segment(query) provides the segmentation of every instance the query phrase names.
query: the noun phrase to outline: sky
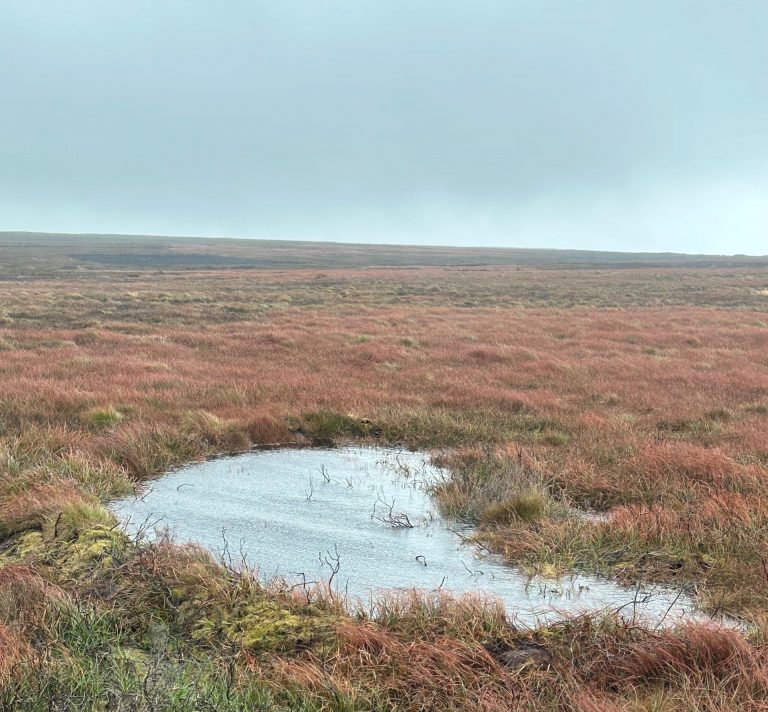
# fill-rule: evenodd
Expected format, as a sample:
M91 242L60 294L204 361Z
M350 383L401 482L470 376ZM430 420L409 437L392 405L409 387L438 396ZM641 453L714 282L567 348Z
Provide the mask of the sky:
M768 254L768 0L209 0L0 0L0 230L220 236L360 242L761 254Z

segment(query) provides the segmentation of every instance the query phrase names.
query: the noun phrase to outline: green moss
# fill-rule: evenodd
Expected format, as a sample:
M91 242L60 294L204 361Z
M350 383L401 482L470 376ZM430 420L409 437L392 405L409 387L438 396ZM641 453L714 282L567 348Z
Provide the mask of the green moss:
M58 552L57 563L62 577L79 579L100 570L104 571L110 568L116 556L125 551L129 541L125 533L117 529L103 525L98 525L78 533L77 538L72 541L62 544Z
M330 631L329 620L321 615L307 615L308 611L302 611L301 615L282 606L276 601L263 599L250 602L245 606L232 618L224 622L222 628L225 634L230 640L251 650L268 651L289 651L308 647L327 636Z
M186 610L195 612L191 636L198 641L215 645L221 634L230 642L256 652L290 652L308 648L329 637L332 633L334 625L333 616L307 605L295 610L280 601L268 598L260 594L237 597L234 607L222 607L209 600L206 605L198 601L189 601L181 606L181 612ZM200 616L201 608L206 611Z
M43 556L47 549L45 541L41 532L37 531L27 531L17 537L13 544L0 554L0 563L15 563L28 560L36 560Z
M21 562L38 564L48 570L48 574L52 580L62 582L68 580L82 581L92 577L99 572L104 572L110 569L116 558L122 557L131 542L126 534L112 526L102 523L80 530L67 530L67 538L61 537L54 539L38 531L29 531L18 537L14 542L0 557L1 563Z

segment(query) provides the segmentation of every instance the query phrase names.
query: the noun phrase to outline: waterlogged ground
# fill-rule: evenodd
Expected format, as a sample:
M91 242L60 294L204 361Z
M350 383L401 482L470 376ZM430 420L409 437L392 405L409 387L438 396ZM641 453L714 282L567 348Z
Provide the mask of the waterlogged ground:
M691 600L677 591L655 587L626 589L610 581L578 575L558 580L533 579L487 555L464 540L472 531L440 516L429 493L429 484L448 474L431 464L424 454L380 448L342 448L338 449L281 449L221 458L179 469L150 484L142 497L118 501L113 507L131 531L169 528L178 541L199 542L238 566L245 559L264 580L283 579L289 584L332 580L332 587L355 601L368 602L379 591L389 589L440 589L458 593L481 593L502 598L511 614L525 624L567 612L606 608L621 609L622 614L667 622L696 614Z

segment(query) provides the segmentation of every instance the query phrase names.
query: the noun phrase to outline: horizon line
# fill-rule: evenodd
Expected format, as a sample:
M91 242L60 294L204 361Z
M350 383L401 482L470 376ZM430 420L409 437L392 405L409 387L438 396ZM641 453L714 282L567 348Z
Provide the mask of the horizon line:
M653 251L647 252L616 249L605 250L578 248L514 246L460 245L414 243L357 242L321 239L309 239L252 237L225 235L214 236L208 235L174 234L79 232L58 232L27 230L0 230L0 236L11 235L20 235L54 237L93 238L128 238L194 240L234 240L254 242L288 243L368 247L391 247L437 249L483 250L498 251L580 253L628 255L646 255L700 257L746 258L768 258L768 254L730 253L704 253L669 251Z

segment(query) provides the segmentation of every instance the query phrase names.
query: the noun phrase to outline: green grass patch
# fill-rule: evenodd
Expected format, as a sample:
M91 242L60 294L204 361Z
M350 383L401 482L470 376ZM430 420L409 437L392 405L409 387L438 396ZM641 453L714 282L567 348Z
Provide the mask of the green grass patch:
M113 427L125 419L125 414L112 406L107 407L92 409L83 414L83 421L87 426L96 430L101 430Z

